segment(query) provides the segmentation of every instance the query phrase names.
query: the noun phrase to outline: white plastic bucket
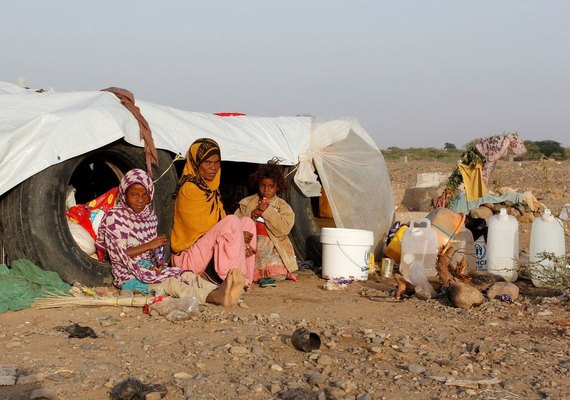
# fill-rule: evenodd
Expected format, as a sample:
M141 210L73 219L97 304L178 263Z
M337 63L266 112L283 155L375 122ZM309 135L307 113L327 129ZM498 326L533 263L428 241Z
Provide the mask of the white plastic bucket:
M373 232L365 230L334 228L321 228L320 241L322 244L322 277L326 279L342 279L367 280L370 266L370 257L371 247L374 243Z

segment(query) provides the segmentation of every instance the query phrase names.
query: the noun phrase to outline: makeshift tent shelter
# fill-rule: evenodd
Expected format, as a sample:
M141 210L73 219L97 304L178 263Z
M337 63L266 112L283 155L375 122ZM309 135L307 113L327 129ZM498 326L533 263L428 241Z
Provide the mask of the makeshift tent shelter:
M321 123L310 117L277 117L223 116L185 111L136 99L136 104L148 122L157 148L183 156L192 142L199 137L211 137L221 145L223 161L263 163L274 157L279 157L284 165L298 166L295 177L299 187L306 195L312 196L321 194L317 174L328 196L337 227L372 230L377 243L383 239L391 223L394 210L390 182L384 159L373 140L355 120L338 120ZM0 81L0 195L4 194L40 172L78 156L91 153L121 139L134 146L143 147L137 121L112 93L99 91L61 93L50 91L40 93ZM5 223L0 231L0 239L6 242L13 226ZM0 205L1 213L10 213L9 207ZM298 220L306 217L298 214Z

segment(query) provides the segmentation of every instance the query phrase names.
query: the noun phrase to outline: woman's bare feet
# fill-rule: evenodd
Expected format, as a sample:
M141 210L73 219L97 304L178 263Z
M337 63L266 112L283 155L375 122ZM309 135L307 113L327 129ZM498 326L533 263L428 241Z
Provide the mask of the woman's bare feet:
M237 304L245 286L245 277L242 271L238 269L230 269L225 279L220 286L209 294L206 300L207 302L224 306L232 306Z

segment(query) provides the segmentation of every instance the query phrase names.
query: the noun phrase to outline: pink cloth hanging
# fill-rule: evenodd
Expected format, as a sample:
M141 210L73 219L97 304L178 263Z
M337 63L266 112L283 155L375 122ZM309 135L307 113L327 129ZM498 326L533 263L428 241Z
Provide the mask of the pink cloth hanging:
M527 150L523 140L515 133L510 133L506 135L499 135L480 139L475 143L475 147L485 159L482 173L485 184L488 184L489 178L495 167L496 162L507 153L510 148L515 155L519 156L525 154Z

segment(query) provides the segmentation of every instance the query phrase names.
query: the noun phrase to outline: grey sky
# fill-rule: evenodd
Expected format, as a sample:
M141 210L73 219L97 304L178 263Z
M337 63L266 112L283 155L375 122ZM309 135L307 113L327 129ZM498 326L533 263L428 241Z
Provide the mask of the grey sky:
M0 30L0 80L12 82L23 76L31 87L52 87L57 91L94 90L116 85L133 91L139 99L199 112L237 111L262 116L309 114L327 118L350 116L357 119L381 147L442 147L446 141L462 146L475 138L516 131L526 140L555 140L569 147L570 113L568 98L570 86L570 1L509 0L385 1L165 1L18 1L2 4Z

